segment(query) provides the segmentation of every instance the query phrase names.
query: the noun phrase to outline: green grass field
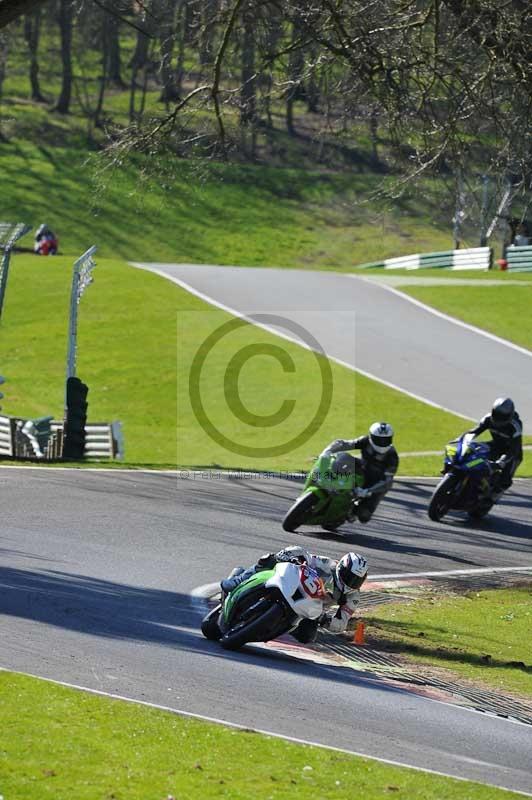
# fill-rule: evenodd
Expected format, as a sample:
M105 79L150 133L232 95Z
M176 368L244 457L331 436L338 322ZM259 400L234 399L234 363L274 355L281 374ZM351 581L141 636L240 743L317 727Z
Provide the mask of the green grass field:
M336 437L356 435L377 418L390 418L396 429L398 451L441 450L445 442L467 427L467 422L417 401L333 363L324 385L330 390L330 405L302 442L283 452L281 446L307 427L320 408L323 361L305 349L248 325L231 332L210 350L198 383L207 416L222 435L238 446L236 452L224 443L214 441L195 417L188 388L191 366L200 344L231 317L158 276L130 267L118 260L98 259L93 282L82 298L79 311L78 374L89 386L89 420L95 422L120 419L124 424L127 463L133 465L242 467L248 469L307 469L310 458ZM2 372L7 378L3 407L6 414L34 417L50 414L62 418L66 348L66 320L72 259L61 257L47 259L20 255L13 258L2 323ZM400 474L437 474L441 465L440 457L403 458ZM282 403L294 403L284 419L274 419L270 427L235 407L238 396L249 413L261 418L283 410ZM255 350L225 386L225 375L233 357L244 347ZM519 474L531 474L529 458ZM275 352L254 353L265 346ZM279 364L279 347L284 362Z
M449 669L464 677L505 692L511 691L532 697L532 667L530 645L530 633L532 622L532 586L501 590L471 591L464 595L442 595L431 593L408 603L404 602L380 606L365 614L368 624L368 641L378 647L384 644L408 656L410 660Z
M483 785L445 778L324 749L296 744L250 732L239 731L120 701L96 696L13 673L0 672L0 708L3 736L0 751L0 791L7 800L86 800L180 800L190 797L271 800L316 797L326 800L351 800L355 795L370 800L382 800L391 796L413 800L502 800L519 795Z
M61 147L14 140L0 145L0 174L4 186L9 186L2 201L2 219L24 221L36 227L44 220L59 234L61 252L77 256L96 241L102 256L129 259L350 270L358 263L385 256L450 247L450 234L444 223L439 223L442 199L437 184L427 185L426 203L414 196L387 207L380 201L361 203L366 193L375 188L380 178L369 174L346 175L330 172L162 159L153 173L139 156L115 169L103 170L98 153L73 145ZM62 118L56 124L67 124Z
M528 273L526 278L523 272L523 286L508 285L479 287L461 286L407 286L403 290L411 296L435 308L511 341L532 351L532 274ZM510 272L510 279L515 278Z
M398 449L408 451L438 449L464 426L463 420L430 407L332 363L326 382L332 397L319 429L316 424L302 444L287 453L276 452L271 456L235 453L212 441L195 418L189 396L189 378L192 361L201 343L232 317L208 305L168 281L115 260L100 259L94 272L94 281L81 300L79 315L78 374L89 386L89 421L123 420L128 463L146 464L300 469L309 466L308 459L332 439L362 431L377 418L391 418L397 430ZM322 384L319 359L305 349L248 325L223 338L210 352L199 380L207 414L224 435L248 448L277 447L305 429L318 410ZM62 417L66 347L66 319L72 261L65 257L44 259L31 256L17 256L12 263L2 322L2 374L6 375L4 413L35 417L47 414ZM224 391L224 376L230 361L243 346L280 348L294 371L289 373L270 353L253 355L236 374L239 396L250 413L262 416L276 413L286 398L294 402L293 412L272 427L228 411L228 403L235 403L236 382Z

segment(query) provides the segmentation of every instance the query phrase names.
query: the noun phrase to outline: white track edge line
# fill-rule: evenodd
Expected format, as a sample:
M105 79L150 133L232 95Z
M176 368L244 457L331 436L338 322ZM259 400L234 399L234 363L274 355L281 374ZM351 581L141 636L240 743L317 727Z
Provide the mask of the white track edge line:
M479 575L485 574L486 575L500 573L508 573L515 572L532 571L532 564L526 566L514 567L473 568L460 570L432 571L378 575L370 575L369 581L396 580L404 578L427 577L435 577Z
M503 345L515 350L529 357L532 357L532 351L531 351L497 335L440 311L432 306L428 305L393 286L383 283L373 281L368 277L349 275L349 277L356 278L360 277L361 280L377 285L395 294L401 298L421 308L426 311L447 321ZM416 286L415 282L411 285Z
M133 262L129 262L135 267L156 274L165 279L169 280L200 299L236 317L265 330L270 333L321 355L325 354L328 359L350 370L358 373L379 383L444 412L449 413L469 421L475 419L433 401L399 386L329 354L324 351L319 351L296 338L281 332L269 325L259 323L252 318L196 289L186 282L161 270L152 268Z
M182 710L125 696L50 678L43 677L32 673L16 671L0 666L0 671L13 673L41 680L88 693L172 713L181 716L200 720L244 731L250 731L297 744L319 748L344 753L365 759L376 761L398 767L409 769L469 783L476 783L483 786L490 786L532 798L532 794L494 784L466 778L381 757L368 755L360 752L323 744L261 729L248 726L201 714ZM487 763L471 759L469 760L476 764ZM498 765L487 764L490 766L498 767Z
M9 470L60 471L70 471L80 474L84 473L137 474L170 475L181 479L186 474L186 479L197 476L204 477L206 473L214 473L218 476L229 477L236 476L243 481L242 474L260 477L265 480L272 478L280 479L291 473L297 473L297 470L271 470L257 471L250 469L236 468L214 468L196 469L177 468L173 470L162 469L155 470L128 468L67 467L26 464L0 464L0 470L5 469ZM437 482L442 479L436 476L422 475L395 475L394 483L421 481L426 482ZM513 484L528 483L531 477L514 477ZM275 473L266 476L262 472ZM305 471L301 471L300 476L304 477Z
M132 468L122 467L113 468L97 467L83 467L59 466L46 465L45 463L39 464L28 463L27 465L23 464L0 464L0 469L13 469L45 471L70 471L78 473L88 473L93 472L126 474L146 474L169 475L176 476L180 471L189 472L193 471L179 469L172 470L164 469L147 469L131 467Z
M475 568L459 570L435 571L429 571L409 573L384 574L370 575L368 578L368 584L375 582L397 581L402 579L411 578L435 577L488 575L502 573L509 573L532 572L532 562L529 566L513 567ZM219 582L211 582L196 587L189 592L191 597L205 599L211 597L214 592L219 589Z

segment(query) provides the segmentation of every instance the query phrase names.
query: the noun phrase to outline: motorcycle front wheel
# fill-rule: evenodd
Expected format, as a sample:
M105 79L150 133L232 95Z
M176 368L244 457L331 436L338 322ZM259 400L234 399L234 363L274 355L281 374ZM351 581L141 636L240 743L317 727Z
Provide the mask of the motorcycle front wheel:
M221 639L222 633L218 624L218 620L221 610L221 605L218 605L213 609L203 618L201 625L201 630L203 634L208 640L215 641Z
M249 642L264 641L267 634L279 626L284 616L284 612L280 605L276 603L267 607L260 615L249 621L238 623L223 635L219 642L224 649L231 650L237 650ZM281 631L280 629L276 635L280 635Z
M297 499L285 516L282 523L283 529L288 532L294 532L299 526L303 524L307 515L312 509L315 504L316 500L315 496L312 492L308 492Z
M437 487L432 496L428 509L428 515L431 520L439 522L442 518L452 507L454 491L460 479L451 473L447 473Z

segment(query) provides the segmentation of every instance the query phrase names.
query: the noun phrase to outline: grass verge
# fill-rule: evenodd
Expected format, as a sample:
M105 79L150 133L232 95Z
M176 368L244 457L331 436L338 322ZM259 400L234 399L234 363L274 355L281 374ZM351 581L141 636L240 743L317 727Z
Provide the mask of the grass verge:
M442 216L442 187L436 182L428 182L421 192L385 208L383 201L359 202L380 184L381 176L369 173L351 174L250 165L229 165L173 159L159 161L155 174L140 155L114 169L105 170L98 154L80 146L60 147L14 140L0 144L0 173L3 185L10 187L2 202L2 219L23 220L35 227L44 220L57 232L63 253L77 256L93 243L98 243L102 255L140 260L352 270L357 263L413 252L446 249L451 245L449 229L434 222Z
M459 781L314 747L294 744L271 737L184 718L171 713L93 695L13 673L0 672L0 706L4 736L0 754L0 792L10 800L70 800L74 797L78 800L165 800L189 797L271 800L314 796L329 800L342 800L353 797L353 787L367 800L380 800L392 794L412 800L497 800L519 795L479 784Z
M484 286L420 286L410 285L399 288L407 294L439 310L515 343L532 351L532 273L527 281L522 281L522 286L510 285Z
M322 393L324 358L248 324L223 337L208 354L198 382L207 414L224 436L245 448L258 448L259 454L235 452L211 439L196 419L189 394L189 379L195 353L207 337L233 318L158 276L129 267L121 261L100 259L94 273L94 284L87 289L79 307L78 374L89 386L89 421L123 420L128 464L242 467L250 469L303 469L310 465L308 459L335 438L364 431L375 418L390 418L397 430L397 447L405 451L436 449L463 428L463 421L334 364L324 382L330 391L330 403L322 420L311 426L305 439L285 453L264 455L259 448L277 446L293 438L316 414ZM6 414L35 417L49 414L62 418L66 347L66 321L72 260L65 257L42 259L20 255L13 260L2 321L2 372L7 378L3 407ZM269 426L257 417L276 414L285 400L293 403L293 411ZM233 359L245 347L252 356L238 369ZM238 397L251 414L249 418L238 407Z
M225 437L245 448L257 448L260 453L235 452L212 440L196 419L189 394L189 379L193 360L201 343L231 317L158 276L132 268L117 259L98 259L93 283L82 298L79 311L78 374L89 386L89 421L123 420L126 442L126 464L141 467L208 466L253 469L306 469L311 465L309 459L337 436L350 436L365 430L374 419L389 418L397 430L397 448L404 452L442 449L445 442L463 430L465 422L332 363L329 379L330 405L321 423L312 426L306 439L288 452L266 456L259 449L288 441L307 426L317 411L322 390L322 360L306 350L247 324L224 338L209 352L199 383L208 416ZM2 345L1 373L7 377L2 404L6 414L34 417L50 414L62 418L66 348L66 321L72 260L65 256L47 259L20 255L13 258L1 327ZM406 475L437 475L442 461L437 456L403 458L399 472ZM243 417L234 404L239 396L247 410L258 417L278 412L285 397L294 403L293 413L269 428L259 419ZM238 372L233 364L228 387L226 380L231 359L243 348L251 348L251 356ZM532 459L528 453L519 474L532 475ZM281 347L283 362L277 360Z
M381 606L365 614L368 624L368 641L378 647L384 646L405 655L412 661L450 669L463 677L505 692L511 691L532 697L532 665L530 657L530 631L532 623L532 586L528 585L516 588L479 591L470 591L462 595L431 594L413 601Z
M532 282L532 273L520 272L515 273L496 269L484 271L478 270L464 270L456 271L448 269L426 269L414 270L396 269L388 271L381 268L374 268L370 269L357 269L356 274L362 277L366 276L371 277L391 278L395 277L408 279L404 285L409 284L415 286L419 279L430 279L452 283L458 280L473 280L481 285L484 282L495 281L499 284L519 282L528 283ZM400 286L401 292L404 287Z

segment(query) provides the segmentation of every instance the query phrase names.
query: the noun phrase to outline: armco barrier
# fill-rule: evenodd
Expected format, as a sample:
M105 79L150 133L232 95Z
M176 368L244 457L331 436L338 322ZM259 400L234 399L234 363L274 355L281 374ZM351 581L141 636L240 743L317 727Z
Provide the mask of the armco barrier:
M454 270L487 270L491 268L493 256L493 250L488 247L481 247L420 254L416 254L386 259L380 262L375 262L359 265L362 268L407 269L405 270L443 268Z
M11 418L0 414L0 457L13 457L13 426Z
M63 422L51 420L50 427L50 435L46 444L42 446L40 456L36 450L35 443L31 438L24 434L24 425L29 420L0 415L0 458L11 458L19 460L34 460L45 461L60 460L62 456L63 434ZM111 423L91 423L86 425L86 442L85 459L122 459L124 455L124 448L122 431L120 421Z
M506 250L507 269L516 272L532 271L532 246L517 246L511 245Z

